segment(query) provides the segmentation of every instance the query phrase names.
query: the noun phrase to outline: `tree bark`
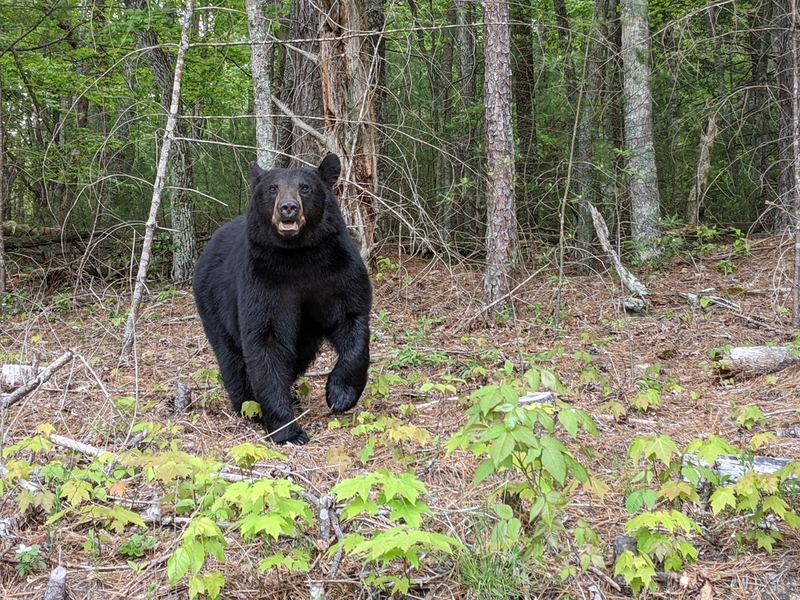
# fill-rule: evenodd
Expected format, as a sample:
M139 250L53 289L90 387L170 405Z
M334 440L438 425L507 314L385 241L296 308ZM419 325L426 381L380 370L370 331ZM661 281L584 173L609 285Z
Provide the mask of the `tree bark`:
M5 294L6 286L5 242L3 228L5 217L5 208L7 205L7 191L5 171L5 136L3 102L2 72L0 67L0 294Z
M711 166L711 150L718 131L716 122L718 114L713 110L708 116L702 131L700 147L700 154L695 174L695 178L687 202L687 224L694 225L699 223L701 207L708 185L708 176Z
M175 134L180 103L180 93L184 60L189 44L189 36L193 7L192 0L186 0L180 41L174 69L173 82L171 86L171 99L153 191L149 216L146 225L141 256L130 308L124 333L121 357L126 358L130 356L135 338L135 329L140 303L145 290L147 275L160 205L166 177L167 167Z
M272 5L274 0L246 0L246 6L251 45L251 58L250 65L253 82L255 117L256 147L257 162L264 169L270 169L275 166L276 136L276 129L273 117L271 82L271 65L273 50L272 37L268 30L268 25L265 12L268 6Z
M751 377L775 372L800 362L800 357L796 356L792 348L784 347L760 346L749 346L747 347L733 347L729 352L719 363L719 374L722 379L738 376Z
M173 261L171 275L173 282L180 285L191 281L198 256L191 190L194 186L191 150L186 124L182 121L177 121L174 126L176 130L173 158L169 163L169 171L166 176L169 183L170 197L170 215L173 232ZM136 32L136 37L146 63L154 78L161 97L161 103L167 115L171 109L172 89L174 76L172 60L159 44L155 31L149 28ZM147 0L124 0L128 9L147 10Z
M656 243L660 233L659 228L660 205L655 158L652 107L652 97L650 85L648 6L647 0L621 0L621 10L623 79L625 144L628 153L627 176L630 199L632 240L639 260L646 263L658 255Z
M455 154L462 159L456 163L454 178L458 185L453 201L456 206L460 206L463 225L455 222L454 227L463 228L465 233L477 236L482 234L482 219L476 217L480 214L478 206L479 192L476 185L476 175L479 171L480 167L477 161L478 128L475 119L471 117L469 112L478 100L476 78L477 33L475 29L477 4L474 0L454 0L456 7L456 26L455 39L458 62L458 75L459 109L465 117L455 138Z
M289 39L286 43L286 51L281 101L286 109L280 125L280 150L286 155L276 162L276 166L304 166L317 165L326 148L321 139L325 121L321 79L317 63L320 50L319 38L321 25L320 8L309 0L293 0L291 8L289 22Z
M794 144L792 79L794 69L792 51L793 33L791 29L793 0L788 0L777 3L779 14L774 32L779 50L777 61L778 101L780 113L780 125L778 141L778 161L777 204L781 209L775 221L775 231L780 232L789 230L793 225L794 216L798 206L798 191L794 183Z
M484 7L485 72L484 93L487 159L487 205L486 264L483 282L485 304L491 307L492 314L496 316L514 300L510 296L515 286L516 276L515 262L518 254L518 237L514 181L514 145L513 141L509 9L508 0L485 0Z
M600 94L602 68L604 57L602 40L605 33L605 21L608 8L608 0L595 0L593 24L589 38L589 47L586 64L585 89L578 117L579 121L576 134L576 148L574 160L573 178L577 213L575 258L582 267L588 268L592 260L591 243L593 238L592 215L589 206L593 201L593 170L592 163L595 132L594 119Z
M327 16L321 27L319 67L325 116L325 128L330 150L338 154L342 162L342 177L339 184L339 198L343 215L359 246L362 259L369 262L375 238L375 207L376 203L378 139L373 104L377 81L378 48L369 34L366 0L321 0L320 7Z

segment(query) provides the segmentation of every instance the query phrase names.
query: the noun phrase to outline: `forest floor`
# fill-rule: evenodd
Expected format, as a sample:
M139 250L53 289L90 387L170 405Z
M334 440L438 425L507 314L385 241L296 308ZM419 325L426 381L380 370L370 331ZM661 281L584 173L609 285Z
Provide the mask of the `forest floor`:
M715 348L794 343L791 321L791 243L774 238L749 239L749 253L724 242L685 241L685 250L660 267L636 273L651 292L652 309L642 315L625 313L619 280L601 266L591 275L568 270L561 281L546 247L529 253L516 295L516 311L489 325L481 309L480 264L413 257L385 249L375 271L371 381L360 405L346 416L331 416L324 401L325 374L335 358L327 350L311 368L298 419L312 439L306 446L272 446L256 423L234 416L214 375L216 365L188 291L154 286L140 316L134 359L121 365L118 358L129 292L97 281L72 289L42 289L24 272L12 278L13 292L5 297L0 332L2 363L47 365L71 348L77 354L52 380L5 411L2 423L6 473L0 500L0 597L41 598L52 567L66 567L69 598L188 598L186 578L170 586L166 565L186 533L188 519L174 518L180 498L190 502L208 488L176 458L178 475L166 476L157 463L120 465L48 441L51 433L121 456L126 452L163 457L172 451L232 465L228 451L244 442L269 445L287 458L258 460L253 468L257 477L288 477L318 499L341 481L385 468L396 474L409 470L424 484L431 513L422 526L461 539L471 550L456 554L425 553L419 569L409 567L413 586L402 598L630 598L631 591L615 584L612 546L630 518L625 499L642 484L658 490L658 481L635 482L648 463L628 460L629 445L638 436L668 436L680 450L694 439L714 435L743 450L759 444L758 455L800 460L799 370L795 365L772 375L721 381L714 368ZM466 449L447 454L444 443L466 423L470 394L510 373L519 376L531 363L553 371L567 388L558 398L589 413L597 424L598 436L558 434L591 475L608 487L601 497L577 486L564 510L562 544L536 564L517 553L495 562L468 562L488 553L486 504L501 480L494 475L475 485L472 480L479 461ZM745 512L713 514L707 503L659 499L658 510L678 509L705 526L686 535L699 554L644 595L661 598L799 598L800 548L797 533L778 520L769 521L783 536L768 554L744 535L764 523L751 523ZM385 568L347 555L332 573L334 558L325 552L335 538L317 539L316 523L302 530L311 559L309 573L257 568L270 544L244 540L234 528L225 530L226 562L209 559L204 572L219 571L226 579L221 598L310 598L322 583L327 599L387 597L363 580L375 572L397 573L404 563L394 559ZM579 567L584 547L571 535L582 518L597 534L603 562L588 570ZM387 512L342 521L343 532L388 528ZM179 415L172 411L177 384L193 387L192 405ZM703 301L692 306L685 294L713 295L731 301L729 308ZM284 535L271 547L291 551L293 539ZM491 583L491 564L507 581ZM558 577L565 564L575 567L572 577ZM32 491L21 491L20 478L33 482ZM799 500L790 494L784 498L796 510ZM653 460L655 477L667 467ZM140 518L111 510L122 506ZM14 382L2 386L7 393L20 385ZM644 387L656 392L642 401ZM553 314L559 302L558 330Z

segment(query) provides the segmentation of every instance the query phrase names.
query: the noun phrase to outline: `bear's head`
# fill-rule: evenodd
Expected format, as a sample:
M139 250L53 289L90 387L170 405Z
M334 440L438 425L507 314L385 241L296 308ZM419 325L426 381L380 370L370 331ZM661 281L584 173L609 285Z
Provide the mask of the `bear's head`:
M252 240L258 243L285 246L299 242L307 231L315 230L331 205L336 206L332 188L340 176L341 166L338 155L328 154L317 168L276 169L264 170L255 162L250 162L251 184L251 199L248 211L248 226Z

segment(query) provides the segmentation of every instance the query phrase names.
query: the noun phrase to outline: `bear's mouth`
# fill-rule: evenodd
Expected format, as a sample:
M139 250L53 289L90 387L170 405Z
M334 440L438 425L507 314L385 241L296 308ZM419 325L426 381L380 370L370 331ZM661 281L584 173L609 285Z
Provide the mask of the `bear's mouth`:
M278 221L278 231L283 235L289 236L293 236L299 233L300 227L299 222L295 221Z

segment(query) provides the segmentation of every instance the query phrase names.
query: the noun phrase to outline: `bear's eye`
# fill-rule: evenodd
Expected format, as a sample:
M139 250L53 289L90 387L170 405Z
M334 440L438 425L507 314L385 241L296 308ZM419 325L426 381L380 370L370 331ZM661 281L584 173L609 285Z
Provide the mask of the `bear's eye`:
M299 189L301 193L305 194L309 193L311 187L307 184L303 183L304 184L300 184Z
M270 185L268 189L270 194L276 194L278 190L278 186L273 184L274 185Z

